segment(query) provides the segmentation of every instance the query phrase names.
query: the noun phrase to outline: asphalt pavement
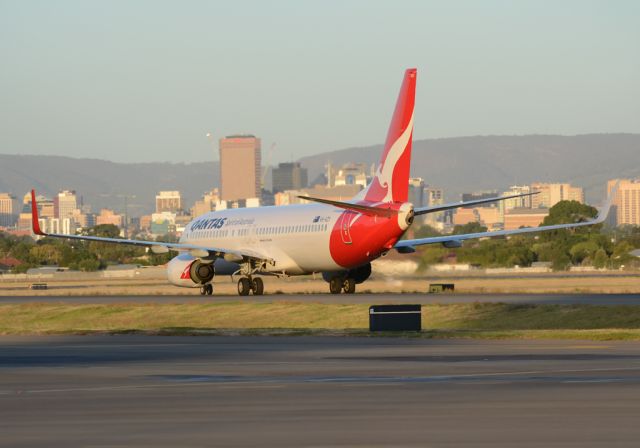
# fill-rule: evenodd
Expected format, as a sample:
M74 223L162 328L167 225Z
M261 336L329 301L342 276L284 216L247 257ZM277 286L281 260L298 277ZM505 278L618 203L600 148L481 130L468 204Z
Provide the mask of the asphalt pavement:
M176 446L369 447L386 446L409 447L440 446L523 447L555 446L578 447L636 447L640 436L640 342L434 340L405 338L285 337L174 337L129 335L95 336L0 337L0 445L15 447L40 446Z

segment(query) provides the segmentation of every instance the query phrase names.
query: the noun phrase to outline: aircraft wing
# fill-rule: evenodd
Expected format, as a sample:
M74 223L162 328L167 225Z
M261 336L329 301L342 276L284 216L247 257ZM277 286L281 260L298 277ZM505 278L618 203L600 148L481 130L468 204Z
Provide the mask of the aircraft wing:
M533 193L516 194L512 195L488 198L463 202L458 202L426 207L419 207L414 209L415 215L427 214L428 213L433 213L456 208L473 206L488 203L500 201L515 198L535 195L540 192L531 192Z
M402 253L409 253L415 251L414 247L422 245L440 243L447 247L461 247L463 240L515 235L520 234L539 232L562 229L574 228L599 224L605 221L609 213L612 200L616 193L618 187L618 183L615 184L605 204L599 212L597 217L591 220L576 223L562 224L497 231L487 232L483 232L455 235L447 235L408 240L402 240L397 242L393 247Z
M88 241L117 244L122 244L149 248L153 252L157 254L169 252L171 250L184 252L188 252L193 256L199 258L224 258L230 261L235 261L247 258L249 259L264 260L271 262L272 260L256 252L242 250L238 251L221 248L189 244L160 242L140 240L78 235L56 234L43 232L40 227L37 207L35 191L31 190L32 206L32 229L34 234L49 237Z

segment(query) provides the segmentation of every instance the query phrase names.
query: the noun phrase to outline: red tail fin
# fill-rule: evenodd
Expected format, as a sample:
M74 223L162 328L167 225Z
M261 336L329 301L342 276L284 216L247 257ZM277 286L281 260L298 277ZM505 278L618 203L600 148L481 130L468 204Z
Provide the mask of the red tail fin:
M39 219L37 206L35 190L31 189L31 196L32 218L32 230L34 234L39 235L45 235L45 233L41 231L39 223Z
M373 202L406 202L408 198L408 185L410 170L413 124L413 118L417 70L415 68L406 70L391 123L389 128L385 145L375 176L365 193L364 199Z

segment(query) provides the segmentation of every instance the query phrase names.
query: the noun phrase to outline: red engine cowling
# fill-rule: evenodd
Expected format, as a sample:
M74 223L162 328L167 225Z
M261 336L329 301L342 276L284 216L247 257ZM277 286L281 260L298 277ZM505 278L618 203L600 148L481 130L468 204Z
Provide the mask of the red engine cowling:
M186 254L181 254L171 260L167 266L167 276L170 283L177 286L184 287L198 287L203 284L210 282L213 278L215 274L214 265L212 262L206 262Z

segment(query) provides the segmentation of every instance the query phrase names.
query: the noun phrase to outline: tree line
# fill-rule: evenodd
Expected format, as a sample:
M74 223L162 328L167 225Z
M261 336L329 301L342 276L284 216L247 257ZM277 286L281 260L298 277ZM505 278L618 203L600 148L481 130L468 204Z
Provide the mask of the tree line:
M463 247L456 249L447 249L440 246L424 246L418 250L422 267L443 262L454 253L457 262L470 264L485 268L521 266L526 268L535 262L549 262L553 270L565 270L573 266L589 266L612 269L640 267L640 260L629 253L635 249L640 248L640 226L625 226L612 229L598 225L544 232L537 234L516 235L508 238L499 238L465 241ZM594 218L598 211L593 207L574 201L561 201L549 210L549 214L541 225L548 225L579 222ZM460 234L487 231L486 227L475 222L454 227L453 234ZM423 226L414 233L416 238L440 235L436 230L428 226Z
M127 245L114 244L53 238L45 238L35 241L29 236L19 237L0 232L0 258L14 258L20 261L20 265L11 270L15 273L22 273L33 267L46 266L56 266L83 271L94 271L105 268L109 265L116 264L157 265L164 264L170 260L172 254L155 254L147 252L146 248ZM119 228L110 224L106 224L85 229L82 234L94 236L117 238L120 232ZM157 240L176 241L170 234Z

